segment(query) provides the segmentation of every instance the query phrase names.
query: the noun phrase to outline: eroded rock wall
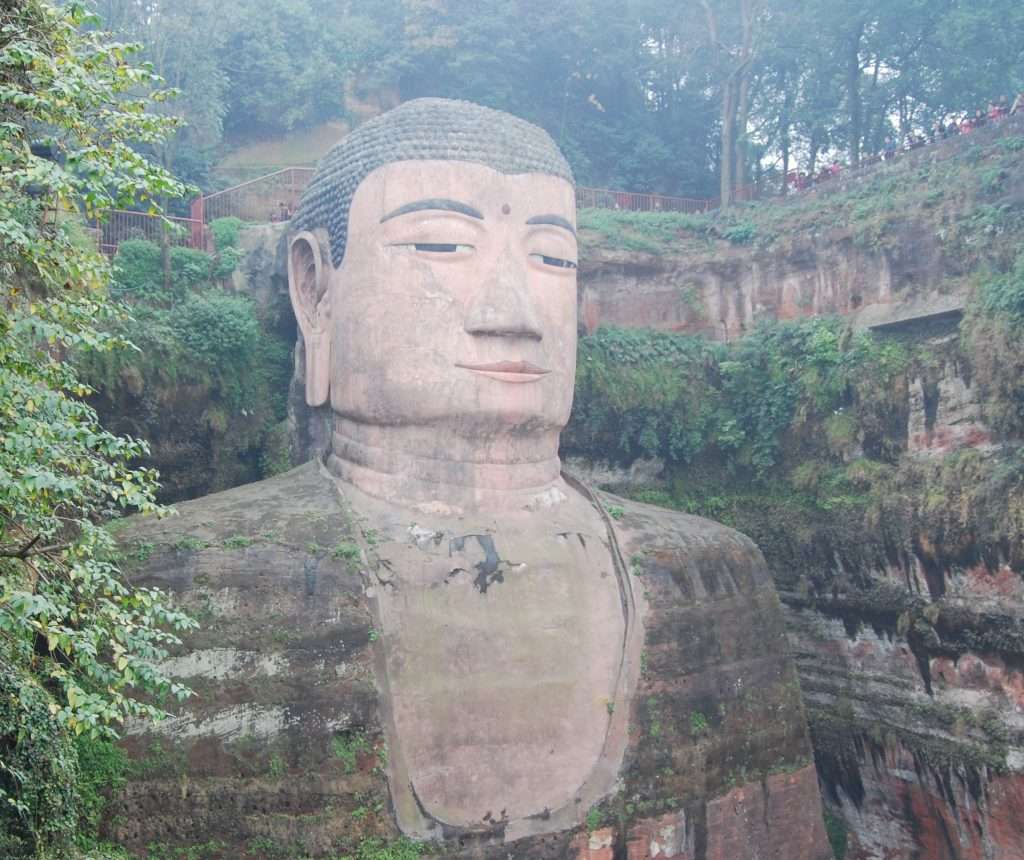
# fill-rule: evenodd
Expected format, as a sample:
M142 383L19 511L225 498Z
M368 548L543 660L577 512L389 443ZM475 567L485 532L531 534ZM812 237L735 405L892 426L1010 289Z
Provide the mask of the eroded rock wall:
M811 725L816 762L826 803L846 834L846 860L1007 860L1024 856L1024 556L1019 538L1022 498L1018 438L991 423L989 393L975 366L977 353L961 316L944 309L930 316L926 302L920 315L880 330L880 336L897 338L915 355L898 390L879 394L892 400L895 418L885 441L888 461L878 467L893 471L882 519L857 518L840 507L811 524L781 520L766 525L778 538L760 537L786 608L787 628ZM845 455L852 460L866 456L855 444ZM609 477L629 483L628 469ZM778 283L768 291L777 296L786 289Z

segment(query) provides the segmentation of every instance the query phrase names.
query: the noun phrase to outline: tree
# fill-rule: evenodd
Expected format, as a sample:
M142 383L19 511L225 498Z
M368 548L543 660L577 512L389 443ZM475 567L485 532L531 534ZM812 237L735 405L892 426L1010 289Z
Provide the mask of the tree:
M128 63L139 47L110 41L82 27L95 24L77 1L58 7L45 0L0 5L0 323L0 667L7 689L15 689L0 725L0 830L9 840L2 848L35 852L67 835L33 805L54 769L39 738L59 732L110 736L127 717L162 718L161 695L187 696L189 691L161 672L159 665L179 631L194 625L159 590L131 587L118 567L114 541L102 524L113 512L154 511L155 473L132 468L131 461L146 452L145 442L104 432L84 397L90 393L68 359L79 350L109 350L123 345L99 329L103 322L124 313L105 295L109 269L83 225L108 208L142 204L156 211L155 198L181 195L185 189L165 170L147 161L132 146L160 144L179 124L147 109L169 96L151 70Z
M747 130L750 112L750 93L758 46L757 40L764 12L764 0L697 0L702 17L709 51L708 56L715 71L720 107L719 195L722 207L728 207L733 201L737 187L747 180L748 143ZM692 9L694 4L688 0L686 5Z

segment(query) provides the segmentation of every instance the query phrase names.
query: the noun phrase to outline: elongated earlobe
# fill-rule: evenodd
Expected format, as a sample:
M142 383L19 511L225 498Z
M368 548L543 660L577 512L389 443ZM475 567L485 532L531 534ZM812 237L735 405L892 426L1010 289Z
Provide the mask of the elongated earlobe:
M315 234L304 230L292 238L289 245L288 266L289 292L294 312L305 343L305 376L307 405L320 406L327 402L329 394L330 352L330 305L328 293L329 270L321 250L321 242Z

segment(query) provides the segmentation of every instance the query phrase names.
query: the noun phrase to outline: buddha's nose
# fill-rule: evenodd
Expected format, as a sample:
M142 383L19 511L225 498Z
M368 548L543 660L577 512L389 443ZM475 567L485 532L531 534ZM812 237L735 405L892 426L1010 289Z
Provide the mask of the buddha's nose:
M526 260L517 257L511 248L507 248L496 259L467 308L465 330L471 335L526 338L536 340L542 340L542 330L534 310L529 288Z

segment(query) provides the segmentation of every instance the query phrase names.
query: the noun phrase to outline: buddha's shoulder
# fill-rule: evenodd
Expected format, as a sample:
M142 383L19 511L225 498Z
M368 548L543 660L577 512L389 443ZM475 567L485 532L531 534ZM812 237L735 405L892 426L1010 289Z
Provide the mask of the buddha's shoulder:
M771 579L762 553L751 539L737 530L705 518L600 492L598 496L611 517L622 554L634 573L669 575L686 593L697 597L746 592L771 587Z
M130 553L149 555L155 550L195 551L217 547L238 549L260 544L306 550L316 546L326 551L351 535L353 526L351 513L318 462L310 462L283 474L174 505L174 512L166 517L136 516L129 518L115 531L119 542Z

